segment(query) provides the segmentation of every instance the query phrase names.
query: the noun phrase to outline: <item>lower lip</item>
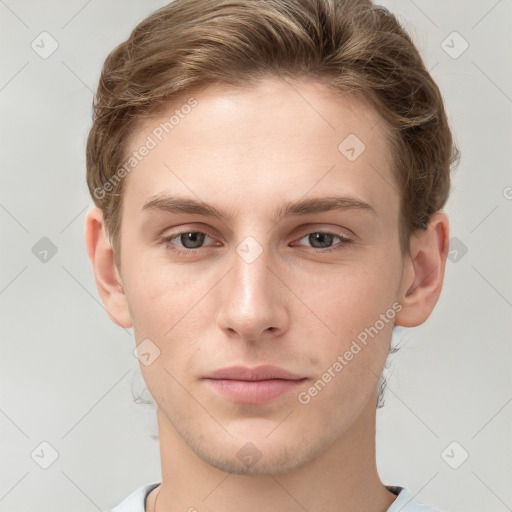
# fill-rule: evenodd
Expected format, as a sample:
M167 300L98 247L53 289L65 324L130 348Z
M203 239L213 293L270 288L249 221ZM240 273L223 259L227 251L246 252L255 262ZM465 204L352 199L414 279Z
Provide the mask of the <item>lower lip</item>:
M262 404L273 400L295 389L307 379L293 380L276 379L257 381L251 381L220 379L205 379L210 385L220 393L238 402L250 404Z

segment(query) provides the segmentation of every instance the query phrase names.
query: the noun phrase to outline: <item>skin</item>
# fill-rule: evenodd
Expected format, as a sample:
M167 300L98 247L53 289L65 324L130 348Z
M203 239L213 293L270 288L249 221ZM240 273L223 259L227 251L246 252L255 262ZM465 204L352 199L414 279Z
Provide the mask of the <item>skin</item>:
M147 510L169 511L195 509L211 511L386 511L395 498L380 481L375 462L375 419L378 381L387 356L394 324L409 327L420 325L429 317L441 292L448 246L448 219L442 211L433 215L427 230L411 237L411 257L402 256L399 246L399 199L384 122L363 98L352 95L336 96L319 82L267 79L242 91L214 85L196 94L198 105L127 175L121 229L121 269L116 267L99 208L91 208L86 218L86 243L99 292L111 319L121 327L133 327L137 344L148 337L161 352L150 365L141 364L142 375L157 405L163 483L148 496ZM298 389L264 405L238 404L211 389L202 379L209 371L233 365L254 366L265 363L278 365L307 379ZM298 401L297 392L308 390L349 347L358 334L374 324L395 302L402 309L306 405ZM354 208L273 219L274 210L296 200L348 195L370 204L376 212ZM221 219L196 214L143 210L143 205L162 193L204 201L230 214ZM149 134L191 96L169 106L169 112L145 122L136 132L131 149L141 147ZM355 134L367 147L355 161L349 161L337 147L350 134ZM235 250L250 235L264 251L249 264ZM181 231L206 233L203 244L194 246L181 236L166 244L161 239ZM255 446L261 458L250 466L236 455L249 442ZM337 235L317 242L307 235L321 231ZM172 247L188 251L188 255L172 252ZM350 237L351 243L340 241L339 236Z

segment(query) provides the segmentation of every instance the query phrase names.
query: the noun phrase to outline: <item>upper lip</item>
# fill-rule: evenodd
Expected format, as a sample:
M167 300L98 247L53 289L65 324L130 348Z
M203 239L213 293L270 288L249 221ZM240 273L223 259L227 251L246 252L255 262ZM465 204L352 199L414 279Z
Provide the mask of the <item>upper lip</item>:
M216 379L242 380L249 381L253 381L277 379L296 380L300 380L304 378L280 367L272 365L262 365L251 368L241 366L233 366L220 369L213 371L203 378Z

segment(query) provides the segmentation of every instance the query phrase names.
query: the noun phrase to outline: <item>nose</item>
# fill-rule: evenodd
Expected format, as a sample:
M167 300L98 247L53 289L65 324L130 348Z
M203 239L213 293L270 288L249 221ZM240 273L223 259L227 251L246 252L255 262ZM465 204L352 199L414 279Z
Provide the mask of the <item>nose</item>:
M289 320L289 310L287 306L289 299L289 294L285 285L280 277L276 262L267 249L253 240L247 245L241 244L233 254L231 270L221 284L218 297L220 306L218 314L218 325L231 337L237 337L246 341L256 342L281 336L288 328Z

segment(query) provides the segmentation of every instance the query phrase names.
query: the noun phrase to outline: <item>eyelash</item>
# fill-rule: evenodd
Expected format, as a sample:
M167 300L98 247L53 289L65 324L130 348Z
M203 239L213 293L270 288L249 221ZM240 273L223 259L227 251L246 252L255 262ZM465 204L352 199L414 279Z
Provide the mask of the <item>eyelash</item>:
M201 247L194 249L181 248L171 243L178 238L183 234L192 233L199 233L208 236L213 239L214 237L205 232L189 230L183 230L162 238L161 242L165 245L166 248L179 255L190 255L205 247ZM313 253L328 253L341 250L347 245L353 242L353 240L342 235L327 231L311 231L299 239L301 240L311 234L318 233L326 235L331 235L339 239L342 245L339 247L334 246L334 247L324 249L320 248L311 248Z

